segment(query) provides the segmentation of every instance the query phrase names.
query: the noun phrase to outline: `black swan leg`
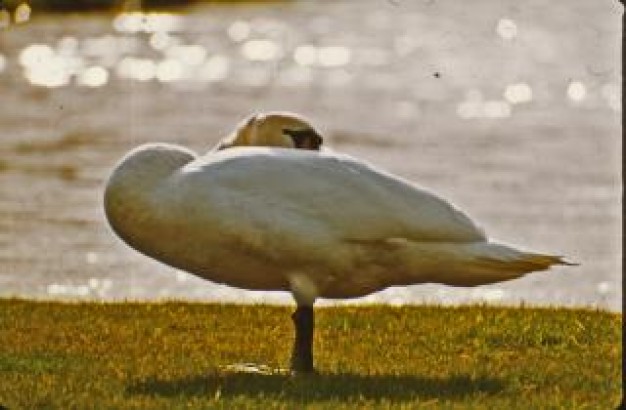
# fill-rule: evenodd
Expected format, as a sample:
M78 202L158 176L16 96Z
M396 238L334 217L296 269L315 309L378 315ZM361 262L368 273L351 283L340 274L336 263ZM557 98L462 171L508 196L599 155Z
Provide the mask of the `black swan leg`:
M295 327L295 338L291 360L291 371L297 373L315 373L313 362L313 355L312 348L314 325L314 314L312 306L298 306L296 310L291 316Z

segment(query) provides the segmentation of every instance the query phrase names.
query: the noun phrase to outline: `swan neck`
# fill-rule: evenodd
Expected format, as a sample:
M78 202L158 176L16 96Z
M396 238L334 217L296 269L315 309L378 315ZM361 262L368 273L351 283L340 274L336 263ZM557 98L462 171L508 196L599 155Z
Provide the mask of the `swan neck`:
M141 222L151 218L155 212L154 195L163 182L196 158L194 153L182 147L162 144L152 144L136 148L123 158L111 175L106 185L104 198L105 212L108 220L113 229L124 239L125 234L140 228Z

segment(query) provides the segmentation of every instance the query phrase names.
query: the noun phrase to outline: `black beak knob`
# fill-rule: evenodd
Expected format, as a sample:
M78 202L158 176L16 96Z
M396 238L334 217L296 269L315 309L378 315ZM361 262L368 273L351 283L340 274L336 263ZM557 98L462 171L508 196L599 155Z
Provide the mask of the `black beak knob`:
M283 129L283 131L286 135L290 136L293 141L296 148L298 149L319 150L319 149L323 142L323 138L313 129L305 129L299 130Z

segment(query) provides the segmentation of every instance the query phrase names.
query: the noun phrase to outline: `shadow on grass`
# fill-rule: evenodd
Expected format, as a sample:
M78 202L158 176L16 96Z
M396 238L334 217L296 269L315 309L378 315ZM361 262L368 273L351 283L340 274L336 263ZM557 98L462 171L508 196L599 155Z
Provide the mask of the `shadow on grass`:
M458 398L475 394L495 394L503 390L504 386L503 382L494 378L481 377L473 378L467 375L460 375L447 378L432 378L417 376L374 376L350 374L324 374L315 376L293 377L282 375L267 375L236 373L225 374L215 373L170 380L155 378L147 380L128 386L127 394L158 396L205 396L212 397L218 394L221 398L237 396L262 397L268 398L272 396L291 399L321 400L357 398L399 400L414 398Z

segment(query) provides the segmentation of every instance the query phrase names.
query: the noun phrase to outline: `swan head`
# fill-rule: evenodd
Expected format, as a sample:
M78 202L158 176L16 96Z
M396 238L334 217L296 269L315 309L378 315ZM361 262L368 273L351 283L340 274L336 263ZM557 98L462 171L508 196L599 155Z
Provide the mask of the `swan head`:
M232 134L220 142L215 149L220 150L237 146L262 146L279 147L312 150L319 150L322 144L323 140L317 131L303 117L293 113L285 112L269 112L271 113L257 114L253 115L246 119L234 130Z

